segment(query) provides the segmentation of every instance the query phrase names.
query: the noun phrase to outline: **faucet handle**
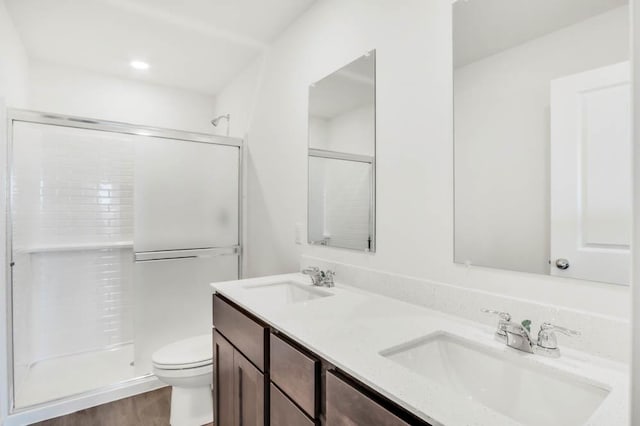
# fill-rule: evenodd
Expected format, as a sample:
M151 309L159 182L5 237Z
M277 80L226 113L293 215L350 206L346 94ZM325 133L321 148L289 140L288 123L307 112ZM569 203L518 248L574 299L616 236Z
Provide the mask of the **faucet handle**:
M330 279L332 280L335 275L336 275L335 271L327 270L323 272L325 278Z
M499 316L501 320L508 321L512 320L511 319L511 315L509 313L495 310L485 309L481 309L481 312L486 313L493 314Z
M316 274L320 272L320 268L315 266L311 266L313 267L309 267L302 270L302 273L308 275Z
M552 324L547 322L546 322L541 325L541 330L539 331L555 331L560 332L568 336L578 336L582 334L579 331L570 329Z
M333 287L334 283L333 279L335 275L335 272L330 270L326 270L321 272L321 284L328 287Z
M568 336L578 336L582 334L578 331L555 325L550 323L543 323L538 334L537 345L545 349L553 350L558 349L557 338L555 332L559 332Z
M509 313L495 310L485 309L481 309L481 312L496 315L499 317L499 320L495 334L496 339L503 342L506 342L507 336L507 328L510 323L511 319L511 315Z

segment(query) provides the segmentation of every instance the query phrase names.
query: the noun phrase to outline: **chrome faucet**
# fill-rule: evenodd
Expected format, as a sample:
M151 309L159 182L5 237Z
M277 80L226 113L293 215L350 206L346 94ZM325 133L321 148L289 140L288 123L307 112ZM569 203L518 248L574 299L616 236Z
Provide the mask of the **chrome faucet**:
M528 330L521 324L512 323L507 326L506 331L507 338L506 342L507 346L526 352L530 353L534 353L534 343L531 339Z
M330 270L324 271L317 267L310 267L303 270L302 273L311 277L312 285L317 286L330 287L334 287L335 284L333 279L336 273Z
M531 322L526 320L519 324L511 322L511 315L505 312L482 309L482 312L498 315L500 319L495 334L496 339L515 349L529 353L533 353L556 358L560 356L560 351L558 347L557 338L555 332L560 332L568 336L579 336L580 332L548 323L541 324L536 341L531 338L529 326Z

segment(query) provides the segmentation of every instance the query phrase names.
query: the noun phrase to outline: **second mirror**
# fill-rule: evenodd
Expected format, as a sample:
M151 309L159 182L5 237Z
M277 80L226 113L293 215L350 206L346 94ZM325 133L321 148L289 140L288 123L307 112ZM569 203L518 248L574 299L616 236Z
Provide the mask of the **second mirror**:
M375 251L375 51L371 51L312 85L309 90L309 171L308 216L308 244L323 245L365 251Z

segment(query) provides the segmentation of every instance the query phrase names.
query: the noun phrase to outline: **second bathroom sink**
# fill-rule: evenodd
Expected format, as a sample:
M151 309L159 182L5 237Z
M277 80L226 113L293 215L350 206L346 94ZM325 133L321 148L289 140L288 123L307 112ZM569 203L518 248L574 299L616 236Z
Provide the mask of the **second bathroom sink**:
M524 358L517 354L506 353L445 332L437 332L416 340L382 351L381 355L452 390L467 399L475 401L488 407L525 425L572 426L582 425L587 421L610 392L602 386L590 383L587 379L557 371Z

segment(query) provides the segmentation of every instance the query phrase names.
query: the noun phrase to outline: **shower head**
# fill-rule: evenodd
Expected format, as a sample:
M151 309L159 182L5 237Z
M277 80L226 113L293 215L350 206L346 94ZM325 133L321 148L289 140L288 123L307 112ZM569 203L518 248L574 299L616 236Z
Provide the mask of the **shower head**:
M215 118L211 120L211 124L215 127L217 127L222 119L226 119L228 122L230 118L230 114L225 114L227 115L222 115Z

